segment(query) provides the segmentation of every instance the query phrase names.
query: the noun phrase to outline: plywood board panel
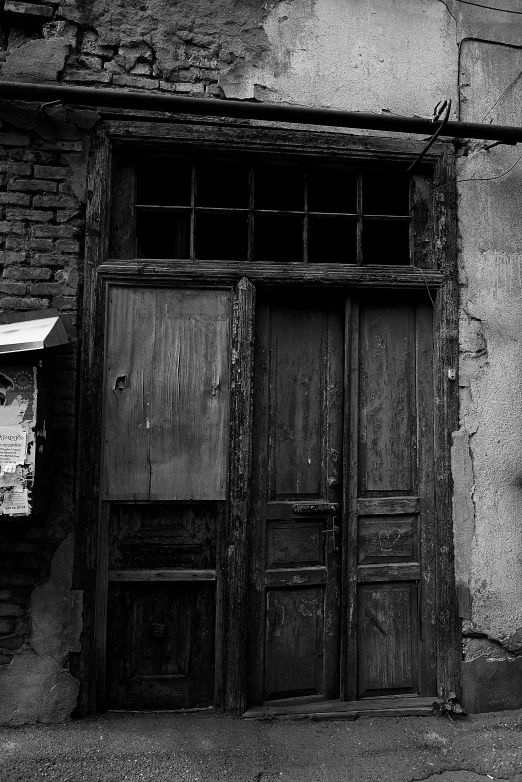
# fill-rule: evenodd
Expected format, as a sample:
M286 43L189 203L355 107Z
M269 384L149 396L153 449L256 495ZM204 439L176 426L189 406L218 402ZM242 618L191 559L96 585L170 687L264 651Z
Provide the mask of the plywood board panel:
M229 293L221 291L113 286L109 295L106 381L105 386L105 498L116 500L199 500L224 499L227 464L226 451L228 416L228 371Z

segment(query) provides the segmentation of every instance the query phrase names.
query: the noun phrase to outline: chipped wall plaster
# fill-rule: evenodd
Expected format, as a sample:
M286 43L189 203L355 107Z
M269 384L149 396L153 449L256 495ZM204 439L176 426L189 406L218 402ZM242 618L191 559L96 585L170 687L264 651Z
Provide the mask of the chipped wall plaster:
M47 723L59 722L68 718L76 706L79 683L68 671L67 664L69 651L77 649L80 643L82 602L80 593L71 590L72 579L73 537L70 533L56 551L53 558L49 580L34 589L30 604L31 634L28 643L14 656L10 665L0 668L0 724L14 725L38 722Z
M460 328L461 368L461 419L463 438L468 437L472 470L466 481L473 486L474 511L472 548L467 552L466 573L472 598L471 618L474 628L509 652L519 653L522 649L522 532L519 521L522 511L522 402L520 390L522 371L522 256L522 226L519 213L522 171L517 165L507 176L502 176L518 159L520 151L502 146L485 152L482 142L470 145L459 162L458 177L462 179L499 177L490 181L462 182L459 187L461 306L471 317L467 327ZM522 70L522 49L481 41L464 41L461 52L461 118L465 121L486 121L521 125L520 80L516 78ZM462 497L455 515L456 549L462 529L470 529L461 523L469 508ZM478 343L473 331L478 323L481 337Z
M430 116L436 103L444 97L456 98L458 49L455 44L455 22L442 4L427 0L413 4L407 0L377 0L348 3L338 0L283 0L273 6L263 25L271 48L259 58L237 63L229 72L220 75L220 84L228 97L242 98L265 97L273 101L357 111L383 111Z

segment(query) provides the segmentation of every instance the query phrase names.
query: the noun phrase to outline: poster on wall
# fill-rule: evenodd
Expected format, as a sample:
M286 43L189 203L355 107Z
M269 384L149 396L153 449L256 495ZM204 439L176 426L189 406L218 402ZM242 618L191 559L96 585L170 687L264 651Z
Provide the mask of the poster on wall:
M34 478L36 409L36 366L0 366L0 516L17 516L28 515L31 511L31 490Z

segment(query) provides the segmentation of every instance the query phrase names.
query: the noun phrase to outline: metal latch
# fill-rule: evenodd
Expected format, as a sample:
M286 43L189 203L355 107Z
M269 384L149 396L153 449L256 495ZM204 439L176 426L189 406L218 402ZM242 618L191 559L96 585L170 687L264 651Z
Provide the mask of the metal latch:
M337 523L340 517L334 516L332 520L333 522L331 527L322 531L322 534L332 534L333 550L337 552L338 548L336 534L340 528Z

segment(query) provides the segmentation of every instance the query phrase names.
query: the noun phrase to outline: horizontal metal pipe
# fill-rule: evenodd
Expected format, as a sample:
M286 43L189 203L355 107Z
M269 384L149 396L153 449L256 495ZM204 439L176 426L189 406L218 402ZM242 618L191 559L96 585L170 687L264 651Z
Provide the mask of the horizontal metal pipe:
M395 115L312 108L279 104L206 98L195 98L146 92L128 91L120 89L92 88L51 84L40 84L0 81L0 98L42 102L48 102L58 100L65 104L75 104L102 107L146 110L171 113L239 118L302 124L432 135L436 127L429 119ZM442 135L457 138L485 139L511 143L522 142L522 127L450 121L446 125Z

